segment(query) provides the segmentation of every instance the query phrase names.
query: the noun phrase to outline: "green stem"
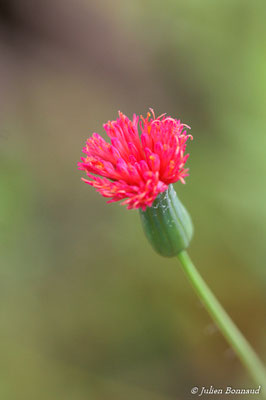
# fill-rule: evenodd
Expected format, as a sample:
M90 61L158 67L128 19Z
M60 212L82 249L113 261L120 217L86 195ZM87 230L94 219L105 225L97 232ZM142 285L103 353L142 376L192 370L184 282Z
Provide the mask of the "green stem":
M248 342L220 304L207 285L195 267L186 251L182 251L177 255L183 267L184 271L198 295L204 304L207 310L219 328L242 362L246 367L256 383L259 385L266 387L266 371L262 363Z

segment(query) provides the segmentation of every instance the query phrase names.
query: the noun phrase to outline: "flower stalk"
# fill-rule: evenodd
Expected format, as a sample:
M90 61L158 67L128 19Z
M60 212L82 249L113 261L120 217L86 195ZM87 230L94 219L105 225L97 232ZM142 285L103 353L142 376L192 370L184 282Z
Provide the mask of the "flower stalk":
M251 346L218 301L205 282L197 270L186 251L179 252L178 256L184 271L191 284L210 315L215 322L226 339L247 369L257 384L262 386L262 389L266 387L266 371L264 366ZM266 398L266 394L264 392L264 398Z

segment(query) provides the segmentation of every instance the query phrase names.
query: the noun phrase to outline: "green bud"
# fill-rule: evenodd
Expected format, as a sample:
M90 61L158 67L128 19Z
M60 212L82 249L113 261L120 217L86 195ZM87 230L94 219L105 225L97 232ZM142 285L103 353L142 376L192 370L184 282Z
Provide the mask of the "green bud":
M167 257L171 257L175 256L188 247L193 234L193 227L191 219L187 211L178 198L176 193L172 185L169 185L168 190L158 195L151 207L147 207L145 211L140 210L141 219L145 234L155 251L161 255Z

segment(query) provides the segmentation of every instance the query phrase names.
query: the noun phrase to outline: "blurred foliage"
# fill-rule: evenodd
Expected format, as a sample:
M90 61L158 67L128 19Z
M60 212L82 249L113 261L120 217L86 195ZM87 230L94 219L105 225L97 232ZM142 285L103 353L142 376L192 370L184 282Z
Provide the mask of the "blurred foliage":
M265 2L192 0L140 1L53 1L13 0L3 2L0 11L1 88L0 167L1 194L0 198L1 302L1 368L0 397L6 400L37 398L41 400L126 399L165 400L190 398L190 389L195 385L223 387L252 385L241 366L211 322L186 281L175 259L162 259L153 252L142 233L138 213L115 204L106 205L106 201L80 181L81 174L76 165L86 138L94 131L103 132L102 123L115 118L118 108L130 116L134 113L144 113L152 106L158 115L164 112L177 117L191 126L194 140L189 146L190 153L188 185L175 184L178 194L191 213L195 226L195 235L191 248L192 257L218 297L262 357L266 358L265 322L266 286L265 263L266 212L265 159L266 52Z

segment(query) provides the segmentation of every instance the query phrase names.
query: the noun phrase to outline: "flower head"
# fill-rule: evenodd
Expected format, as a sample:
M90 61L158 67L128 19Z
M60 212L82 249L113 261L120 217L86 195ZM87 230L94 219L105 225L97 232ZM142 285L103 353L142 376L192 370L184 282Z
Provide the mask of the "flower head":
M189 155L185 153L187 139L192 137L184 129L189 127L178 120L162 115L156 118L152 109L145 118L134 115L132 121L119 111L119 118L115 121L110 121L103 126L112 143L106 142L99 134L95 133L88 139L83 151L86 155L78 164L80 170L85 170L89 179L82 180L96 189L105 197L110 198L109 203L125 199L123 203L128 209L140 208L144 211L151 206L158 194L167 190L169 184L179 181L185 183L184 179L188 174L185 164ZM140 127L141 135L137 132Z

